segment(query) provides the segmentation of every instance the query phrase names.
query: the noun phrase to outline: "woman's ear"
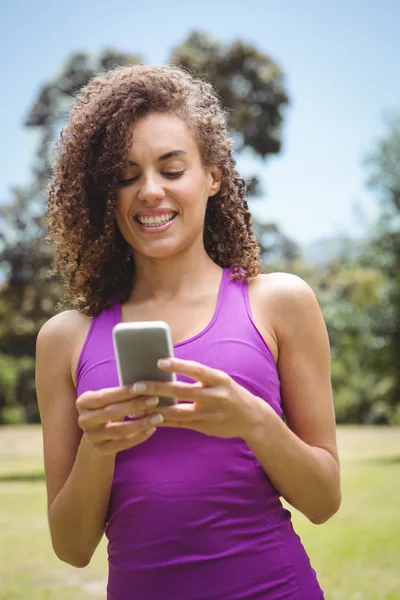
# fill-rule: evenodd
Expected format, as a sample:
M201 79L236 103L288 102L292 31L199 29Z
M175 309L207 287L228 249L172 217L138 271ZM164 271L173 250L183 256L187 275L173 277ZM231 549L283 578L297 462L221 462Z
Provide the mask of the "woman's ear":
M213 196L217 194L219 191L221 186L221 182L222 176L221 169L216 167L212 167L210 171L210 179L209 196Z

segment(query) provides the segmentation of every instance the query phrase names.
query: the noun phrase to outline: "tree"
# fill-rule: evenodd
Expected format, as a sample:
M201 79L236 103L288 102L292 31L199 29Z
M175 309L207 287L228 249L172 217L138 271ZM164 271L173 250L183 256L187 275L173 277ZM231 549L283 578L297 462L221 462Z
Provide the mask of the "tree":
M363 241L347 240L340 258L333 260L324 266L307 273L303 265L294 263L291 270L304 277L311 284L317 295L327 326L331 343L332 363L332 383L338 422L368 423L381 423L400 422L400 373L399 369L400 343L400 116L392 116L388 121L388 130L365 162L369 172L368 184L377 192L379 215L375 225L370 228L368 239Z
M388 371L377 372L374 366L375 356L381 349L381 340L374 327L380 307L384 277L381 271L371 266L363 266L354 262L335 259L325 266L315 271L313 275L314 284L328 330L331 345L332 367L332 384L334 395L337 422L367 423L376 422L390 422L391 412L387 400L387 395L393 382Z
M282 112L289 100L284 85L284 76L277 63L268 56L250 45L237 40L230 44L221 44L205 33L193 32L184 43L173 50L171 57L171 63L184 67L198 76L206 78L218 91L224 106L231 111L231 128L239 139L238 152L247 147L263 158L279 152L281 148L281 128L283 117Z
M370 153L366 161L366 165L369 170L369 186L377 192L380 208L378 220L369 245L366 249L363 260L367 264L371 264L381 271L385 278L379 311L374 322L375 334L381 338L381 348L375 355L374 368L377 373L387 373L391 377L392 385L388 393L388 401L392 408L397 410L400 418L400 372L399 368L400 346L400 114L390 116L387 120L387 131L385 136L380 139L375 150Z
M379 214L375 224L371 228L368 239L362 243L354 241L340 259L332 261L324 267L314 271L308 280L316 291L329 332L332 351L332 380L338 421L355 422L400 422L400 374L399 367L400 345L400 117L392 116L388 121L388 131L365 161L369 173L368 184L377 192Z
M47 275L52 261L53 247L44 241L45 229L46 186L51 174L51 148L66 119L68 104L73 93L98 72L115 65L123 65L139 62L140 58L107 50L97 58L79 52L71 56L57 78L44 84L28 113L25 123L25 127L35 127L39 132L39 141L31 184L24 187L15 187L12 191L12 199L8 204L0 206L0 356L14 358L13 378L3 385L0 376L0 421L5 408L16 402L23 408L26 420L39 420L33 383L35 346L37 333L42 324L53 315L55 305L62 294L61 282L56 279L49 281Z
M251 149L255 155L264 160L281 151L281 129L285 107L290 103L284 84L284 75L278 65L271 57L252 46L237 39L229 44L223 44L204 32L195 31L180 45L173 49L170 62L187 69L198 77L205 78L217 89L223 105L230 111L230 130L236 142L236 152L239 153L245 149ZM275 222L260 223L253 219L255 231L261 247L262 258L265 263L278 262L283 265L300 254L297 245L283 234ZM246 182L249 199L261 196L263 192L258 177L254 174Z

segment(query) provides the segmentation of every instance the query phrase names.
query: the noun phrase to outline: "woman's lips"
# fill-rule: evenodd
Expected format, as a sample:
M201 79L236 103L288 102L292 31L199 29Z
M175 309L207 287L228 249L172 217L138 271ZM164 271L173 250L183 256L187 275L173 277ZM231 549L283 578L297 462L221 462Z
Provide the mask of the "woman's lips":
M159 225L145 225L139 221L138 220L137 218L134 219L140 230L144 232L145 233L157 233L162 232L166 230L171 226L174 221L176 217L176 215L174 215L174 217L168 221Z

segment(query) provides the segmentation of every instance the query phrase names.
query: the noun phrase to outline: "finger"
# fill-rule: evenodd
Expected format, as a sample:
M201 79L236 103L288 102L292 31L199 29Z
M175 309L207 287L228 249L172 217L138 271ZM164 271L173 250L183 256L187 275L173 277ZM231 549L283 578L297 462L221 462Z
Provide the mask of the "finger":
M214 410L210 410L207 406L203 407L198 405L189 403L185 404L181 403L168 407L161 407L158 409L164 418L163 422L158 426L163 427L175 427L188 428L200 431L204 430L205 423L212 421L219 421L221 418L221 413Z
M91 442L97 444L112 440L116 440L137 435L140 433L160 424L164 418L161 414L156 420L157 413L152 415L148 415L135 421L115 422L110 422L103 427L94 431L90 431L86 432L86 435Z
M97 451L104 455L115 455L117 452L125 450L144 442L151 437L155 432L157 428L153 426L145 430L137 432L130 436L115 440L108 440L102 443L96 445Z
M158 410L164 417L164 422L177 421L182 422L189 422L195 420L201 420L205 418L205 413L198 408L195 404L191 403L179 403L173 406L165 407L159 407Z
M210 394L201 382L189 383L178 381L171 382L147 381L145 382L138 382L132 387L139 393L151 396L165 396L173 398L180 398L191 402L198 401Z
M132 386L129 385L125 386L121 386L109 388L103 388L99 390L85 392L77 398L76 405L79 412L88 409L95 409L104 407L108 405L120 402L138 396L138 392L132 391Z
M189 429L197 431L202 431L204 428L204 421L202 421L195 419L185 421L177 420L176 421L172 420L165 419L158 427L162 428L165 427L171 427L176 428Z
M225 372L209 367L198 362L174 358L169 358L158 361L158 366L161 370L181 374L189 377L208 386L215 386L224 382L228 377Z
M87 410L80 414L78 418L78 423L80 427L86 430L98 428L99 425L103 425L110 421L119 421L128 416L132 418L143 416L154 411L160 401L158 397L141 396L127 401L113 404L97 409Z

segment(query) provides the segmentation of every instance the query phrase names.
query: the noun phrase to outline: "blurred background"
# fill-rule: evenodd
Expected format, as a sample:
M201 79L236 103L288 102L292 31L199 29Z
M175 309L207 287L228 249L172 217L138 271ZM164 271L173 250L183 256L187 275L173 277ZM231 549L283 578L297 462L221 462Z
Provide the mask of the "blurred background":
M40 425L34 382L35 343L38 330L55 312L55 304L62 294L60 282L46 276L52 260L52 245L44 241L46 197L52 147L67 119L71 96L95 74L116 64L180 64L213 83L230 112L238 169L247 184L254 225L262 250L264 270L293 272L306 280L316 292L329 332L332 355L332 380L343 474L343 507L327 525L314 527L293 510L295 523L317 571L327 599L400 600L400 520L397 515L400 497L400 80L398 74L400 59L400 4L395 0L367 3L356 0L330 2L246 0L187 2L84 1L17 0L2 3L0 10L0 130L3 141L0 156L0 599L83 599L105 596L106 554L104 540L87 570L76 570L58 561L52 554L47 527Z

